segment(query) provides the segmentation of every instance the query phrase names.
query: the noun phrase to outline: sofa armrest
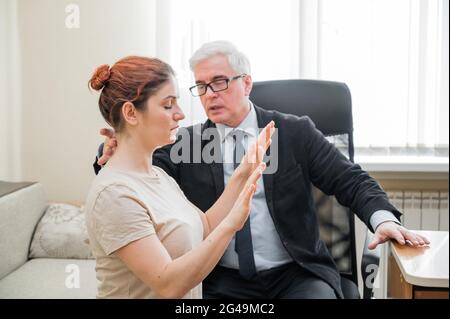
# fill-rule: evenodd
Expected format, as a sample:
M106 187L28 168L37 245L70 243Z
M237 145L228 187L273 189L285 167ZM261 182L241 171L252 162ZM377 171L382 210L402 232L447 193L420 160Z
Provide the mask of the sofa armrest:
M29 248L35 227L42 216L47 205L46 198L43 186L39 183L35 183L8 193L0 197L0 279L7 275L24 264L28 259Z

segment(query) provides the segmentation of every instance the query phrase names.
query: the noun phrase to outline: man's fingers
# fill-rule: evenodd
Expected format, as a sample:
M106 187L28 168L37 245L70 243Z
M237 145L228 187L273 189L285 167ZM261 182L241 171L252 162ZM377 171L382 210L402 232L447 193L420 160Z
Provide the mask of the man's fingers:
M376 233L371 242L369 243L368 248L371 250L375 249L378 245L383 243L385 241L380 235Z
M107 138L108 141L106 143L107 146L111 148L113 148L117 147L117 140L114 136L114 138L109 138L109 139Z
M422 239L422 237L406 229L402 229L402 234L405 238L408 241L414 246L425 245L426 241ZM427 239L428 243L430 242Z
M98 159L97 163L100 165L104 165L111 157L114 153L116 149L117 146L113 146L106 145L103 149L103 153L101 157Z
M418 245L423 246L421 245L426 245L430 244L430 241L425 237L419 234L412 233L415 237L415 239L418 243Z
M415 245L415 246L419 244L418 241L415 240L415 238L414 234L407 229L405 228L401 228L400 231L406 242L411 245Z
M112 156L113 152L114 152L116 147L114 146L110 146L109 144L105 146L103 150L103 154L101 155L105 155L109 157Z
M431 243L430 242L425 236L419 235L418 235L420 238L424 243L425 244L427 245Z
M405 243L405 239L406 239L403 234L400 227L400 230L396 229L390 234L389 233L389 237L396 240L399 244L404 245Z
M98 159L97 164L102 166L103 165L109 160L110 156L104 155L103 155Z
M115 133L113 129L109 128L104 128L100 129L100 135L110 138L114 137Z

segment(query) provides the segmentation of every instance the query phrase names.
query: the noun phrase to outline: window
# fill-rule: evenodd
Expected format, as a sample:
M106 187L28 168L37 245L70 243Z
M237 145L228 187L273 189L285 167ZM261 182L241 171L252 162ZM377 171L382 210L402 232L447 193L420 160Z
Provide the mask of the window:
M251 60L253 81L293 78L306 78L329 80L347 83L352 93L355 131L355 146L362 148L407 149L448 149L448 1L442 0L316 0L252 1L230 0L226 2L210 0L184 1L180 0L162 1L158 2L161 17L158 33L162 35L157 44L162 57L172 64L177 72L182 96L180 102L187 114L186 125L204 121L205 117L199 100L190 96L187 88L194 82L188 64L189 57L202 43L215 40L228 40L236 44Z
M395 148L404 147L417 148L448 147L448 2L443 1L403 0L390 1L386 0L344 0L338 1L322 0L319 10L320 22L318 78L347 82L352 92L356 146L387 147Z

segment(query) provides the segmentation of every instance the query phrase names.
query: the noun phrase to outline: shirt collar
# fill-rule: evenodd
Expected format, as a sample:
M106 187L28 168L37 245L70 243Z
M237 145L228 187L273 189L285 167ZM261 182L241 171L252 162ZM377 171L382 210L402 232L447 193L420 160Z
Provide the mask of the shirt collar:
M235 128L230 127L224 124L218 123L216 125L221 139L221 143L223 143L228 135L234 130L241 130L250 136L254 137L258 128L256 112L253 105L251 101L249 101L250 111L241 123Z

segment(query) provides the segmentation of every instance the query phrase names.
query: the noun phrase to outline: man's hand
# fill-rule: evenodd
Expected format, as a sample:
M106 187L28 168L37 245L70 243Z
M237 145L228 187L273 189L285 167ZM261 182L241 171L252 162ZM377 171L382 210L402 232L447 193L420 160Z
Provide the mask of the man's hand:
M410 231L404 227L395 223L395 222L390 221L382 223L378 226L375 232L374 237L372 241L368 246L369 249L375 249L378 245L383 243L390 239L396 240L399 244L403 245L407 244L411 246L418 247L430 244L429 240L423 236L414 233Z
M109 160L114 153L116 149L117 145L117 140L115 136L115 133L113 129L105 128L100 129L100 134L105 137L102 156L98 159L97 163L102 166Z

